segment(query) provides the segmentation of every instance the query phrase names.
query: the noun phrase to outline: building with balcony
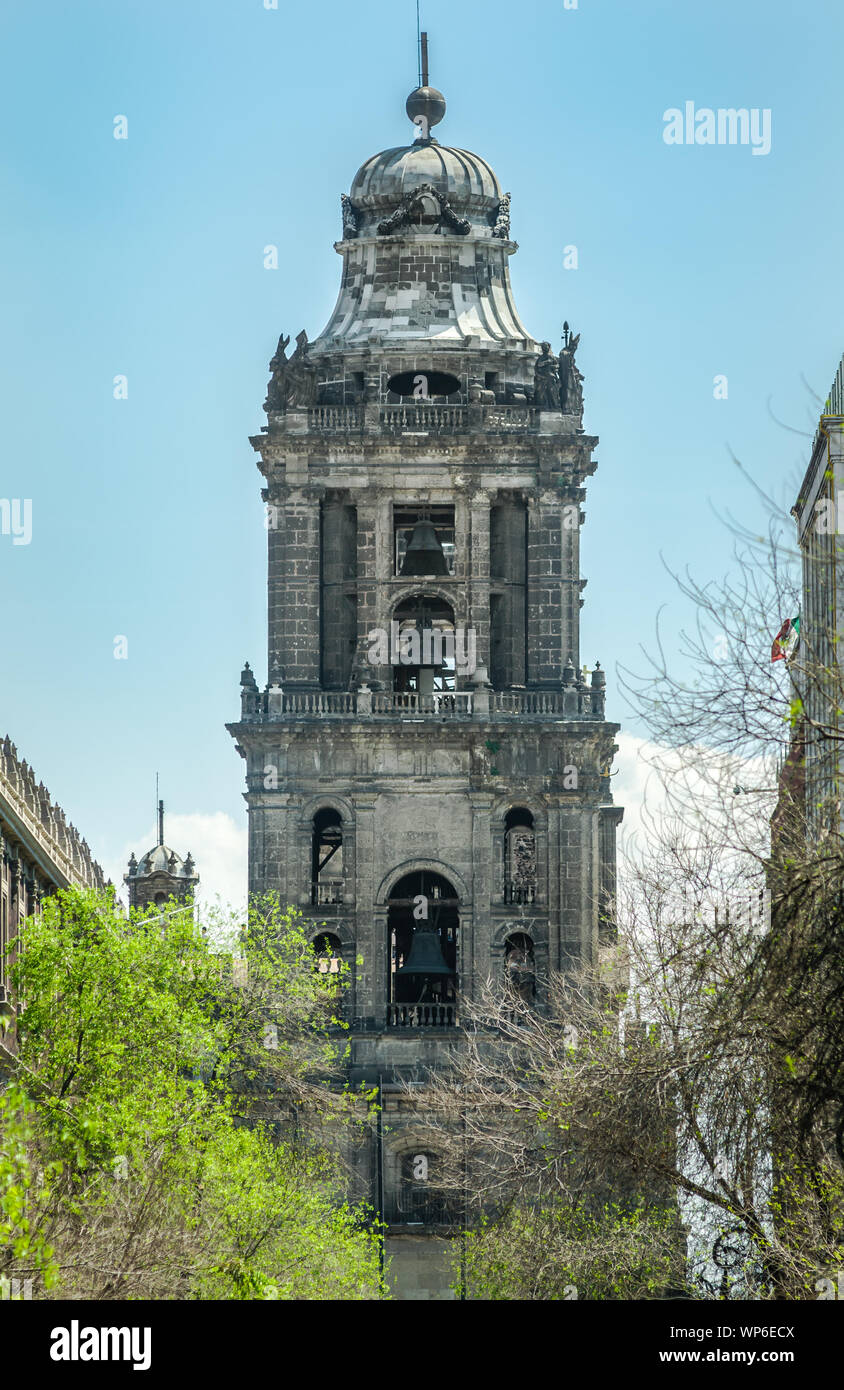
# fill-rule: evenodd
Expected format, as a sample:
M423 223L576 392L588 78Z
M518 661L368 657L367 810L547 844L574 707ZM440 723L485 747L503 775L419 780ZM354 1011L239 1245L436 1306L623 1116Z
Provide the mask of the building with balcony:
M14 1015L14 1006L10 996L7 948L17 935L20 923L37 911L43 898L54 891L72 886L102 891L106 885L102 869L92 856L88 844L67 820L64 811L52 801L48 791L25 759L19 759L16 747L7 735L0 743L0 1042Z
M436 1189L437 1155L423 1150L402 1101L401 1082L419 1080L460 1042L461 1009L488 979L510 981L541 1010L549 974L596 958L614 940L615 834L622 811L611 803L610 772L618 726L605 720L605 673L581 666L579 545L586 481L594 472L596 439L583 429L582 377L574 360L579 338L567 332L558 355L521 323L510 283L510 198L483 157L440 144L431 132L445 114L445 100L425 79L406 104L418 137L367 159L342 197L341 284L336 310L314 342L301 332L293 355L283 334L271 364L266 426L251 440L264 481L268 542L268 680L261 688L248 663L241 674L241 717L228 726L246 766L250 893L273 893L305 914L323 968L342 958L352 972L345 1005L350 1028L350 1079L381 1086L383 1125L361 1163L361 1183L387 1218L400 1297L443 1296L442 1251L435 1242L453 1219L453 1203Z

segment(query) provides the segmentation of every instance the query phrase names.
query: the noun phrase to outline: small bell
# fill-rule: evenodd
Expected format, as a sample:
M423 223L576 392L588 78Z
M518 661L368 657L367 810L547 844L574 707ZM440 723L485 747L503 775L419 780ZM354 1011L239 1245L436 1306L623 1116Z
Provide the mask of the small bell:
M430 520L420 520L415 524L402 566L401 576L447 575L448 571L447 562L435 529Z

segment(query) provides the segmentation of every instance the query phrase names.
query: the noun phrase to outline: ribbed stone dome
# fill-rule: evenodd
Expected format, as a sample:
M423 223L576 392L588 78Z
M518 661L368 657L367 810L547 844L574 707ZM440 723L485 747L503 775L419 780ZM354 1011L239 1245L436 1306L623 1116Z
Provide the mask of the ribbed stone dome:
M190 871L186 871L184 860L167 845L159 844L142 856L138 863L136 872L138 876L148 875L156 873L166 873L182 875L187 872L189 877ZM170 869L171 856L175 861L174 868Z
M394 208L404 195L427 183L433 184L448 200L456 211L495 211L502 197L500 185L491 167L479 156L468 151L442 146L432 139L380 152L365 162L354 178L351 189L351 201L361 209L382 211Z

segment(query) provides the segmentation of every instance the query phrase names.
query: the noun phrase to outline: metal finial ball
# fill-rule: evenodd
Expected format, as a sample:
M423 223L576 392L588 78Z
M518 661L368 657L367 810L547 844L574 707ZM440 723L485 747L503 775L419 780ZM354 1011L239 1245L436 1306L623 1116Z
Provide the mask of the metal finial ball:
M433 87L428 86L415 89L408 97L406 103L406 109L409 119L414 122L417 117L424 117L427 122L428 129L441 122L446 112L446 102L442 93Z

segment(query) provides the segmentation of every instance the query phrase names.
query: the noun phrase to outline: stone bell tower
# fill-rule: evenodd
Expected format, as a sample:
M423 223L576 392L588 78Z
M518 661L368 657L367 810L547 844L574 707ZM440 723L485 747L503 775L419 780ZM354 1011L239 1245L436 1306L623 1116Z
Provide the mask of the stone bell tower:
M341 284L336 309L316 340L280 338L265 404L268 424L252 440L264 479L268 537L268 683L260 690L248 664L241 675L241 720L228 726L246 763L250 892L271 892L306 915L323 969L342 958L352 969L344 1008L350 1025L351 1077L381 1086L383 1125L363 1163L362 1189L382 1206L400 1297L446 1297L441 1257L453 1215L436 1193L436 1154L424 1152L403 1107L398 1082L421 1077L460 1040L461 1008L486 979L510 977L541 1010L548 974L597 957L614 940L615 834L622 811L612 805L609 775L618 725L604 722L604 671L581 668L579 535L596 437L585 434L577 344L567 327L559 355L523 327L512 293L510 199L484 158L435 139L447 103L425 76L406 104L417 138L366 159L342 199Z

